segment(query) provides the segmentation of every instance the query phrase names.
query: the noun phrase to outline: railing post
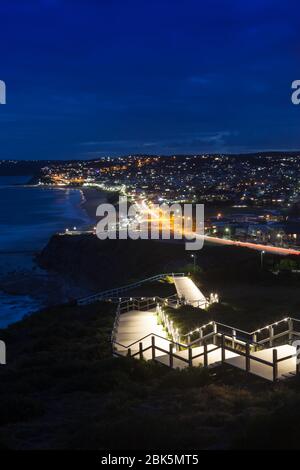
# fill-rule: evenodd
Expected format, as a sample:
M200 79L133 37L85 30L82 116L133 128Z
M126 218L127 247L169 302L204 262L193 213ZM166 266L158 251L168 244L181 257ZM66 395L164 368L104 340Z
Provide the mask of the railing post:
M276 381L278 377L278 370L277 353L277 349L273 349L273 381Z
M200 328L199 335L199 345L201 345L203 336L203 330L204 329Z
M269 347L272 347L273 345L274 329L272 325L270 326L269 327Z
M171 342L169 345L169 364L170 368L173 368L173 345Z
M246 351L245 362L245 366L246 372L250 372L250 347L249 343L246 343Z
M288 320L288 325L289 335L288 337L290 342L293 338L293 321L290 317Z
M254 344L254 351L257 351L257 335L255 332L252 336L252 341Z
M139 357L142 361L143 357L143 344L141 341L139 344Z
M207 348L207 344L205 341L204 346L204 367L207 368L208 366L208 355Z
M129 357L131 357L131 348L128 348L127 355Z
M236 332L237 331L233 329L232 332L232 348L236 347L235 346Z
M300 372L300 344L297 344L296 349L296 374L299 374Z
M189 367L192 367L193 363L193 360L192 349L190 346L188 349L188 361Z
M225 338L223 334L222 333L221 340L221 362L224 363L225 361Z
M217 325L214 321L213 326L213 334L214 332L213 339L213 344L216 345L217 337L216 339L217 329Z
M155 338L153 335L151 338L152 355L152 360L155 360Z

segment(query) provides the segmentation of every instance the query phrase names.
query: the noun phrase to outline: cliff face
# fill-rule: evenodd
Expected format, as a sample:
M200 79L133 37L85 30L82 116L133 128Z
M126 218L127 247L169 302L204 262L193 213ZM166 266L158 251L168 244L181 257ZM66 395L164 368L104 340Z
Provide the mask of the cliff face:
M54 235L36 259L41 267L61 273L81 282L87 287L99 290L130 282L138 278L142 278L162 272L174 271L186 258L183 245L156 242L145 240L109 240L101 241L93 235L78 235L74 236L66 235Z

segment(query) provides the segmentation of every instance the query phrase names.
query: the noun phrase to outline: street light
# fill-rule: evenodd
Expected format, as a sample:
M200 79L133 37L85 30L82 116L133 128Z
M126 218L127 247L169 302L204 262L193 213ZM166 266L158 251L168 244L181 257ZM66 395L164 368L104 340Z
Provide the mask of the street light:
M263 256L265 253L264 249L262 252L261 250L261 269L263 269Z
M193 258L194 264L194 274L196 271L196 256L197 255L193 254L192 253L191 258Z

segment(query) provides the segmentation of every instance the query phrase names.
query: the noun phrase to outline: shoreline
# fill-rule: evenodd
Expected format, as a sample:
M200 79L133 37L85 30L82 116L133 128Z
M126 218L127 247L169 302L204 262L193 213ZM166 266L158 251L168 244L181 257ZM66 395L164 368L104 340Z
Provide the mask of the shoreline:
M46 307L54 304L67 302L71 299L92 293L86 288L71 280L66 276L55 274L43 269L44 276L40 276L40 269L36 261L36 256L41 250L58 231L54 230L49 234L42 247L38 249L6 251L0 254L2 256L17 257L17 261L7 268L7 272L1 273L0 284L0 288L1 306L3 311L0 320L3 328L3 323L11 324L21 320L25 314L29 315ZM60 189L64 191L72 189L76 191L79 196L74 199L73 209L81 220L81 226L90 226L95 225L96 217L96 209L100 203L106 202L106 192L96 188L74 187L61 187L45 185L17 185L13 184L8 187L35 189ZM28 260L28 264L23 262L24 254ZM21 306L26 298L26 304L22 310ZM18 260L22 256L22 262ZM8 319L11 315L11 321Z
M80 208L84 210L90 220L89 223L94 225L96 222L96 210L98 206L102 203L108 202L108 196L109 192L102 189L95 187L77 186L68 186L46 185L22 184L17 186L19 187L22 186L26 188L55 189L55 190L60 189L65 191L68 190L76 190L80 192L82 199L78 206Z
M90 188L82 187L78 188L82 194L83 200L80 205L80 206L86 213L91 220L91 224L95 224L97 219L96 218L96 211L98 206L102 203L107 203L107 196L105 191L94 188Z

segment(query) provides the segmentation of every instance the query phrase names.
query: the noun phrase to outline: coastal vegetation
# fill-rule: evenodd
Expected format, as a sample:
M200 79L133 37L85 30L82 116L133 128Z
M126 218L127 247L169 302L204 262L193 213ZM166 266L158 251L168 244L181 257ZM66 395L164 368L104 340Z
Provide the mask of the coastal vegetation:
M300 416L300 381L297 377L283 383L270 383L227 365L212 369L192 368L181 371L173 370L156 363L113 357L110 340L115 315L116 305L108 302L99 302L84 307L71 302L67 305L55 306L36 313L0 331L0 338L5 341L7 349L7 364L0 367L0 449L187 449L298 448L300 435L297 424ZM258 252L207 245L198 253L196 271L190 261L190 257L180 244L136 241L99 242L95 236L54 236L39 258L41 264L73 278L84 279L93 285L95 290L127 283L161 272L190 272L205 295L218 291L221 302L204 311L186 306L168 312L183 332L212 320L220 321L240 328L253 329L288 314L298 316L299 306L296 294L300 283L297 273L273 272L274 260L268 257L262 270ZM173 293L173 285L166 282L145 286L131 293L137 295L158 295L167 296Z
M7 345L7 366L0 366L0 449L175 449L282 448L295 448L299 446L298 412L300 408L299 391L300 384L298 378L283 384L272 384L228 366L207 370L196 368L182 371L172 370L158 364L126 358L112 358L110 344L110 337L116 305L109 303L98 303L85 307L71 305L47 309L23 320L0 332Z
M197 252L196 271L189 255L184 249L184 244L159 242L147 240L110 240L100 241L93 235L78 235L74 236L54 236L38 258L41 266L68 276L91 288L96 292L109 288L121 286L164 272L183 272L191 275L206 297L212 292L218 293L221 303L212 305L206 312L188 307L177 311L174 315L182 317L180 321L185 323L188 330L194 323L198 326L212 320L219 321L243 329L252 330L287 316L299 318L300 304L298 293L300 286L300 273L286 270L277 271L277 265L285 266L294 261L291 257L265 254L263 268L261 264L260 252L243 248L219 246L205 244L204 248ZM160 285L153 293L153 286L146 285L129 295L155 295L168 296L175 292L169 287ZM193 321L186 320L193 317Z

